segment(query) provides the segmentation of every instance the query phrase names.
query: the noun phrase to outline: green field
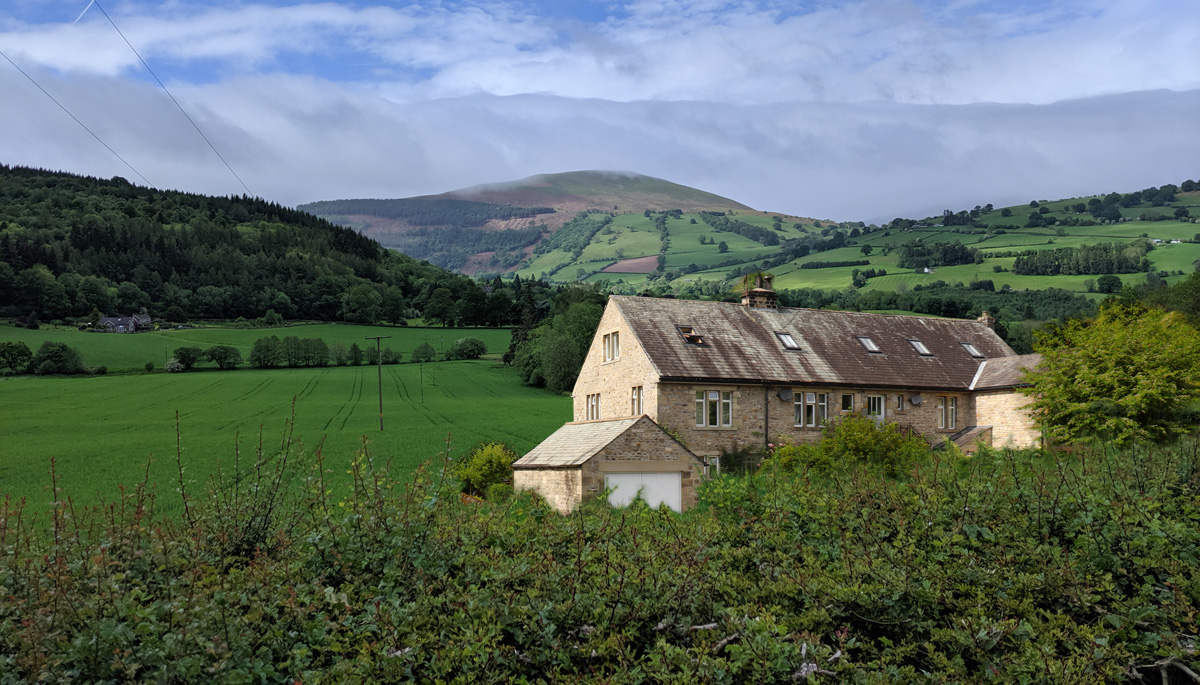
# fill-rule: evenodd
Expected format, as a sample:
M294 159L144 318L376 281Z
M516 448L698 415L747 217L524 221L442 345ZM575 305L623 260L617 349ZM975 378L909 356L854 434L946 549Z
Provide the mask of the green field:
M61 485L81 504L112 500L121 484L128 486L140 480L150 459L150 476L166 506L176 506L176 411L187 481L203 482L218 468L231 469L239 443L243 462L252 459L261 433L266 452L278 450L295 399L295 439L307 453L323 442L327 466L341 479L364 435L374 456L392 459L400 475L441 450L447 434L452 434L455 455L481 441L505 441L523 454L571 418L571 399L522 385L514 370L483 360L383 367L384 431L379 430L377 375L375 367L216 371L65 378L9 377L0 380L0 496L24 497L39 512L51 501L49 471L51 458L56 461Z
M266 329L200 328L129 334L82 332L72 328L41 327L38 331L0 325L0 341L24 341L34 352L45 340L64 342L80 350L85 364L91 367L103 365L111 371L142 369L147 362L153 362L158 370L163 369L173 350L185 346L207 347L220 344L235 346L247 358L255 340L271 335L281 337L322 338L327 344L340 343L347 346L356 342L361 348L375 343L366 336L392 336L381 344L400 352L405 360L409 359L413 350L423 342L428 342L439 351L446 349L458 338L473 337L485 342L489 354L504 353L512 336L508 329L379 327L343 324L309 324Z

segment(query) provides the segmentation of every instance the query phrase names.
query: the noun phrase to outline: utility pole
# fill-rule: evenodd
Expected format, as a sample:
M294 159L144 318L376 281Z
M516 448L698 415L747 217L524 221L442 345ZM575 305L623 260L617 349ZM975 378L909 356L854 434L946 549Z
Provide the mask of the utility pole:
M380 345L381 339L389 338L392 336L366 336L365 339L372 339L376 341L377 349L377 363L379 394L379 413L380 427L381 433L384 429L383 420L383 406L382 383L382 361Z

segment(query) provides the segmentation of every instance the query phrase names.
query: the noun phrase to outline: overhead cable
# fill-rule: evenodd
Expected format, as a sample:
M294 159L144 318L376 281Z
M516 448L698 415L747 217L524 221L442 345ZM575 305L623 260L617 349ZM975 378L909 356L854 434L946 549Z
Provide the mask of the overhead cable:
M135 55L188 121L249 195L254 195L245 183L196 123L189 115L153 70L107 13L98 1L92 0L91 4L98 8Z
M2 56L15 68L87 132L131 170L149 186L154 186L151 182L77 117L64 105L55 98L30 75L26 72L2 51L0 51L0 56Z

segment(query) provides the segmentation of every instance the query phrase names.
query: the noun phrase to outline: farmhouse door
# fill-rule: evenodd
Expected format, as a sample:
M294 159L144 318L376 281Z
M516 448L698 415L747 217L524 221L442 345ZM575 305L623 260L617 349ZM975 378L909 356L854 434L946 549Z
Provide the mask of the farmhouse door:
M609 502L614 506L626 506L639 496L651 507L656 508L664 504L676 511L681 511L682 497L682 481L680 472L649 472L647 473L608 473L605 477L606 488L610 491Z
M880 394L875 396L867 396L867 416L871 418L878 424L882 424L885 417L885 397Z

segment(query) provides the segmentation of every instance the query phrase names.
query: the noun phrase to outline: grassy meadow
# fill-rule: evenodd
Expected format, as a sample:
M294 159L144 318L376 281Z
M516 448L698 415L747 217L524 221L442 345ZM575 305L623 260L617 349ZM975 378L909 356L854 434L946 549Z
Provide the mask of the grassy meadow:
M375 343L366 336L392 336L381 344L401 353L407 362L413 350L424 341L440 351L446 349L458 338L473 337L485 342L489 354L501 354L507 349L511 336L507 329L385 327L326 323L321 324L301 324L275 328L247 329L208 327L146 332L134 335L124 334L82 332L70 327L44 327L34 330L0 325L0 341L24 341L34 352L45 340L63 342L80 350L85 364L91 367L105 365L109 371L142 370L148 362L153 362L156 369L161 370L174 349L186 346L207 347L220 344L237 347L246 360L256 339L273 335L280 337L320 338L329 344L340 343L346 346L355 343L364 348ZM201 367L213 365L201 362Z
M215 371L64 378L12 377L0 379L0 496L26 497L35 510L44 510L50 502L50 459L56 460L60 483L78 502L89 503L112 500L119 485L131 485L141 479L150 460L150 477L167 503L176 504L176 411L179 416L179 438L188 481L203 481L218 468L230 469L239 448L244 462L253 458L261 434L265 452L278 451L295 401L295 440L310 454L319 444L334 474L343 474L365 435L374 456L393 459L397 473L404 474L442 449L447 434L452 434L455 455L482 441L504 441L520 452L527 451L571 418L571 399L522 385L513 370L485 360L383 366L384 432L379 431L377 371L375 367Z
M26 497L39 511L50 501L49 466L53 457L63 484L77 501L96 502L112 499L119 484L131 485L142 477L150 459L150 477L163 493L173 493L177 486L175 412L179 413L182 452L188 480L203 481L219 467L230 469L239 443L243 460L252 458L261 434L266 452L278 450L295 401L295 440L309 452L323 442L326 459L340 475L366 435L373 454L394 458L399 474L440 451L449 432L457 455L481 441L503 441L523 453L571 418L571 398L521 385L515 371L486 360L383 366L384 432L379 432L377 371L374 366L220 371L205 364L188 373L163 373L164 359L176 346L230 344L247 356L253 341L266 335L318 337L330 342L366 344L365 335L393 335L383 342L408 356L424 340L439 349L466 335L484 340L491 355L505 351L511 335L506 329L427 329L318 324L272 329L200 328L131 335L86 333L70 329L0 327L0 340L22 340L35 350L45 339L65 342L80 349L85 364L135 372L76 378L0 377L0 496ZM146 361L155 361L156 372L143 372Z
M987 226L1004 226L1004 233L958 232L950 227L925 225L906 230L878 231L849 239L846 247L820 252L769 268L778 288L844 289L851 286L853 269L886 269L888 276L871 279L864 288L890 290L942 281L951 283L990 279L997 288L1007 285L1015 289L1062 288L1084 294L1098 275L1062 276L1021 275L1010 273L1014 257L999 256L1010 251L1076 247L1103 242L1127 243L1142 237L1161 240L1147 256L1154 270L1168 272L1167 282L1180 279L1178 272L1190 273L1200 256L1200 243L1193 242L1200 225L1179 220L1147 221L1137 220L1145 212L1170 215L1178 205L1189 209L1193 217L1200 216L1200 192L1179 193L1171 206L1154 208L1140 205L1121 209L1126 222L1085 226L1055 226L1053 222L1092 217L1075 213L1070 206L1091 198L1075 198L1039 203L1051 210L1044 218L1052 225L1029 228L1022 227L1033 209L1027 206L1010 207L1011 215L1005 218L1000 207L978 219ZM536 257L517 272L524 278L546 275L557 281L583 280L593 283L644 284L650 277L644 274L596 273L618 259L655 255L664 247L653 220L639 213L619 214L577 257L561 249ZM716 231L697 213L685 213L666 222L670 240L665 253L666 270L690 271L678 276L677 281L726 281L776 256L779 249L737 234ZM898 268L895 248L914 239L935 244L956 241L983 251L984 263L940 268L929 274ZM733 219L776 231L781 240L821 233L830 223L784 216L777 231L773 214L739 210L728 213ZM869 260L869 266L800 269L805 262L863 260ZM1127 283L1142 283L1145 273L1119 275ZM871 245L871 255L860 252L864 245ZM719 243L726 242L727 252L720 252Z

